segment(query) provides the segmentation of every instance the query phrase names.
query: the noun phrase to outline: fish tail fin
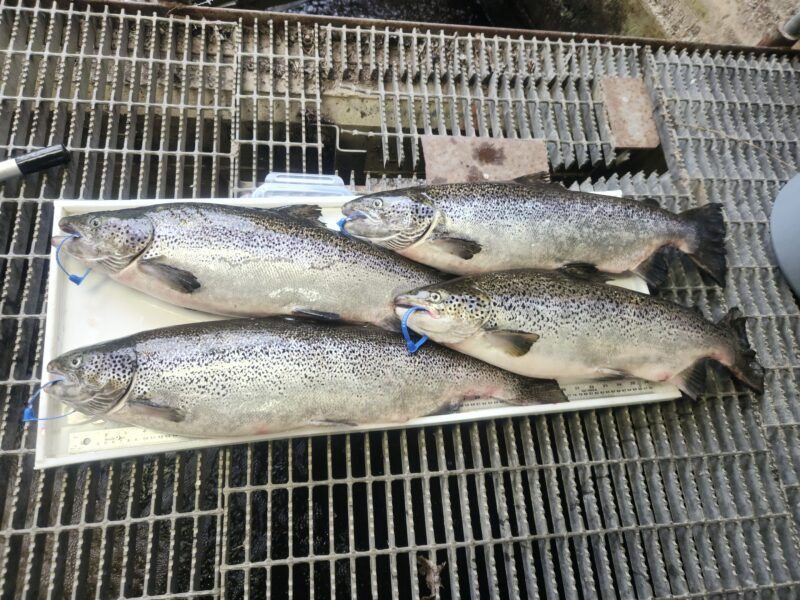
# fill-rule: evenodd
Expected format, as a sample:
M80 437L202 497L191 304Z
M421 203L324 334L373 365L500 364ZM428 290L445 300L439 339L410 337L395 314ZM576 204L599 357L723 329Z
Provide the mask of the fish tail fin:
M732 365L726 365L732 374L739 380L758 394L764 393L764 374L763 369L757 361L755 351L751 348L746 329L746 319L738 308L733 308L728 313L718 324L730 329L734 337L734 359Z
M520 393L513 399L507 401L511 404L523 405L538 404L545 404L565 402L569 400L555 380L537 379L520 376Z
M725 245L726 227L723 215L722 205L718 203L712 203L704 206L686 211L679 216L691 225L693 233L689 242L689 257L701 270L705 272L718 284L724 287L726 270L726 250Z
M746 330L746 319L737 308L733 308L717 324L729 332L732 339L733 351L733 357L730 364L723 364L733 376L758 394L763 393L763 386L764 374L762 368L756 359L756 355L750 346ZM707 389L707 367L720 368L720 363L710 358L706 358L698 361L674 377L672 381L678 388L688 396L695 399Z

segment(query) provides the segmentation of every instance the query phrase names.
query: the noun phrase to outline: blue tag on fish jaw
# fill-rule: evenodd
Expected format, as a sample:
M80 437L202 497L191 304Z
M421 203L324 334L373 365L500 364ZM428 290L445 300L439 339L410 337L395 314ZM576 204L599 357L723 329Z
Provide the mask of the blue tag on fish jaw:
M23 413L22 420L24 422L31 422L51 420L60 419L68 416L76 412L74 409L67 413L60 415L49 417L43 417L39 418L34 414L33 403L40 395L43 390L53 384L63 381L65 380L62 378L57 378L41 385L37 391L30 397Z
M75 238L80 238L79 234L75 233L65 237L60 242L57 247L55 255L57 265L67 276L69 280L76 285L80 285L92 269L88 268L83 275L79 276L75 274L70 274L61 262L60 255L64 243L70 239Z
M423 335L420 339L415 342L411 337L411 334L407 324L408 320L412 314L418 311L427 312L426 309L419 307L410 307L404 314L401 320L401 330L409 353L415 353L429 339L427 335Z
M338 220L336 224L339 228L339 230L342 234L347 236L349 235L345 229L344 226L347 221L348 221L348 217L345 216Z

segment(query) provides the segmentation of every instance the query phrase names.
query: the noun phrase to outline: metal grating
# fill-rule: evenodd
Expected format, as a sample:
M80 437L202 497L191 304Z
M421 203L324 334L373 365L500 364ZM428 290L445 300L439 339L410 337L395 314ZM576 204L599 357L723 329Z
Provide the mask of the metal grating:
M440 597L671 597L797 597L800 593L800 491L799 310L772 257L765 225L772 197L800 162L800 63L796 56L700 51L593 42L361 26L262 16L255 22L151 13L144 7L123 11L42 1L24 4L0 1L0 146L12 152L63 141L80 157L67 169L4 184L0 189L0 482L0 579L3 597L209 597L422 598L431 592L417 564L420 555L442 564ZM723 377L702 401L392 432L332 436L140 458L37 472L32 470L33 431L19 425L23 406L38 380L52 198L200 197L236 195L273 170L341 172L353 185L392 186L425 175L417 141L422 133L545 138L552 167L585 174L579 185L587 189L618 188L681 210L705 201L723 201L730 226L731 277L725 291L706 285L690 264L675 263L666 296L717 317L733 304L743 308L767 374L768 392L759 400ZM629 172L612 147L596 89L600 76L644 76L656 109L667 172ZM591 180L586 175L613 166L616 173Z

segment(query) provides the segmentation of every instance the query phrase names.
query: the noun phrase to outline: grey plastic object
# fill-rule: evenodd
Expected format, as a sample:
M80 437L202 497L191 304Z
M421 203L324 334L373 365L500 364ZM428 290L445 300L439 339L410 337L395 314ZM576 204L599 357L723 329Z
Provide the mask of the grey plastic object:
M788 181L778 194L775 200L770 219L770 229L772 245L779 265L783 274L796 294L800 295L800 173Z
M265 182L254 190L250 196L256 198L275 196L303 196L307 197L334 196L349 196L353 194L346 188L342 179L335 175L284 173L274 172L267 175Z

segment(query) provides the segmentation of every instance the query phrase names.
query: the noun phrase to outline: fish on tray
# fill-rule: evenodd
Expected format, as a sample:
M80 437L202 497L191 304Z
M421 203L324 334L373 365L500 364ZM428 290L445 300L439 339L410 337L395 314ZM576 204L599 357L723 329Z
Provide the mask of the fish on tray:
M656 288L667 276L667 258L670 252L683 252L720 285L724 285L726 265L724 240L726 231L720 204L711 204L677 214L661 208L654 199L636 200L568 190L559 185L546 182L543 176L530 176L511 182L495 183L489 182L440 184L369 194L350 201L342 207L346 218L343 228L349 235L388 248L416 261L449 273L470 274L521 268L554 269L573 264L588 264L608 273L635 272Z
M762 392L763 375L747 340L745 321L735 309L719 323L709 322L694 310L657 298L605 283L597 272L573 268L562 271L515 270L463 277L398 296L395 301L399 317L413 307L420 309L407 317L411 329L453 349L515 373L544 379L585 380L630 376L652 381L670 381L692 398L702 393L706 382L706 365L710 362L724 365L738 379L757 392Z
M64 241L63 250L88 266L99 270L119 282L173 304L205 312L229 316L299 315L327 319L367 322L392 329L397 327L391 300L398 293L443 279L439 273L395 254L328 229L318 219L319 207L297 205L274 209L256 209L205 203L173 203L69 216L60 220L59 227L72 237ZM54 238L55 245L64 238Z
M142 332L120 339L70 351L51 361L47 368L50 374L64 379L48 386L46 393L90 416L179 435L204 437L245 436L284 431L307 426L403 422L413 418L456 410L465 398L490 398L517 405L561 401L566 398L556 384L521 377L443 347L432 345L424 352L410 357L400 336L374 327L327 324L298 320L274 318L270 319L241 319L182 325Z

